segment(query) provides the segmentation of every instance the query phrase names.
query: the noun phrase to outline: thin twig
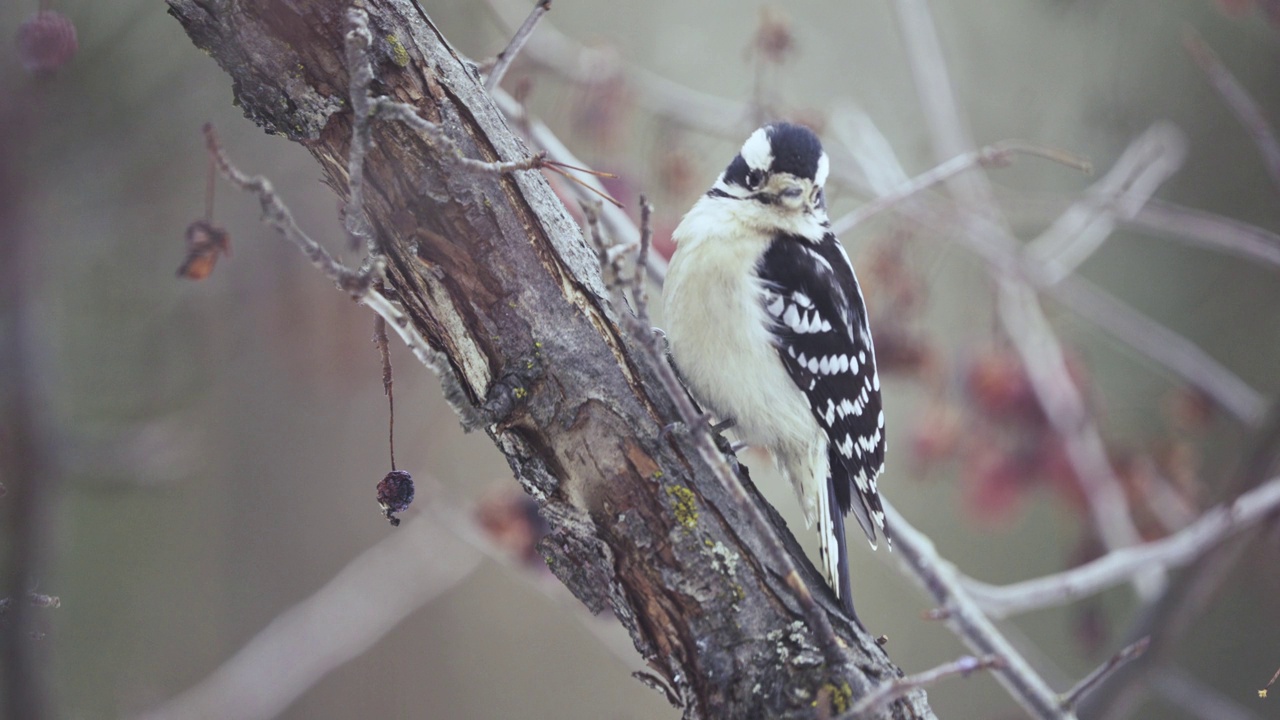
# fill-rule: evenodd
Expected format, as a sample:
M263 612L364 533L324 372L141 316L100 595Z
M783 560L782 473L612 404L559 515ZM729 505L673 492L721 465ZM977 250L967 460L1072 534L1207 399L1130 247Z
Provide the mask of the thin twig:
M523 52L524 56L576 84L585 85L609 79L612 73L624 73L629 85L636 93L635 104L655 114L675 119L683 124L712 133L741 137L756 127L750 124L751 110L747 104L697 91L639 67L619 65L608 52L586 47L559 32L551 22L543 22ZM524 15L524 5L510 0L486 0L489 7L510 32Z
M796 600L806 621L816 637L828 666L834 671L846 665L850 660L824 610L817 603L786 550L774 527L747 493L740 479L731 469L711 439L706 417L696 409L659 346L660 342L646 322L624 309L617 279L606 279L606 286L613 289L622 324L632 336L640 341L640 345L676 409L702 459L711 470L738 510L750 522L755 533L761 538L766 561L779 571ZM599 219L595 212L598 207L584 202L582 206L593 241L600 242Z
M379 353L382 370L382 381L384 389L384 393L388 399L388 438L391 470L396 471L396 465L394 447L394 408L393 377L389 346L389 341L386 330L386 320L381 316L377 316L375 320L373 341Z
M1040 273L1036 280L1041 287L1055 283L1071 274L1113 234L1118 220L1134 216L1150 199L1156 190L1182 166L1187 153L1187 141L1184 134L1171 124L1158 122L1132 142L1106 175L1086 191L1082 199L1063 212L1051 226L1028 245L1026 253L1036 259Z
M1210 83L1241 122L1258 148L1268 175L1276 189L1280 191L1280 142L1260 106L1212 50L1189 25L1185 35L1184 43L1193 58L1205 73Z
M586 167L545 124L535 118L527 118L526 125L531 143L545 151L550 159L567 166ZM601 219L605 230L623 247L634 247L638 245L640 233L638 227L620 207L608 204L601 209ZM591 201L597 196L607 196L607 192L593 173L569 186L579 198ZM497 88L493 93L496 104L509 118L521 115L521 106L511 96ZM649 253L646 262L650 276L660 283L665 278L666 261L655 253Z
M1089 596L1126 581L1143 568L1157 567L1171 569L1187 564L1233 535L1254 525L1280 510L1280 477L1275 477L1231 502L1208 510L1188 526L1170 536L1140 545L1114 550L1093 561L1059 573L1002 586L995 586L971 579L963 580L969 593L986 614L993 618L1004 618L1037 609L1062 605Z
M1248 223L1199 209L1187 207L1153 198L1132 218L1124 220L1125 225L1197 246L1280 267L1280 235Z
M1260 393L1194 343L1111 296L1074 274L1044 288L1051 297L1148 359L1209 395L1222 407L1247 424L1256 426L1266 409L1266 400ZM1131 218L1119 217L1120 221L1247 257L1280 264L1280 235L1219 216L1150 199ZM897 187L907 179L884 137L865 114L845 112L835 128L838 135L842 133L867 181L874 188ZM993 268L1013 268L1029 281L1039 283L1039 279L1050 275L1032 254L1016 255L1017 246L1006 243L995 223L983 223L958 236L964 246L987 260ZM953 213L936 209L934 200L920 195L906 199L910 218L939 229L941 235L954 226ZM847 184L853 180L846 167L833 165L832 176Z
M217 167L211 157L207 163L206 185L205 196L205 209L204 220L207 225L212 226L213 222L213 218L215 195L215 189L217 173Z
M653 206L644 194L639 197L640 213L640 238L636 256L631 290L635 312L638 318L647 324L649 320L648 307L648 269L647 258L650 252L653 232L652 225L652 216Z
M601 200L588 201L579 199L579 205L588 226L587 236L596 252L604 277L605 287L611 291L617 291L622 284L621 266L624 254L613 252L614 246L606 238L600 227L600 212L602 205Z
M556 161L544 160L542 166L559 174L584 189L595 195L600 199L609 203L620 210L624 207L621 203L604 191L585 182L580 178L567 171L574 170L598 177L616 178L615 174L577 167Z
M953 661L917 674L892 679L882 684L860 699L846 712L837 717L836 720L856 720L873 716L888 704L916 689L927 687L941 680L957 675L967 677L975 672L986 669L999 669L1005 666L1004 660L997 655L988 655L981 658L970 656L963 656Z
M486 89L491 91L499 85L516 57L528 41L539 21L550 9L552 0L539 0L521 26L517 29L508 45L498 56L495 64L485 81L484 85Z
M1004 167L1011 164L1015 155L1022 154L1045 158L1077 169L1087 173L1092 171L1092 165L1087 161L1060 150L1029 144L1015 140L1005 140L957 156L912 179L907 183L886 194L881 195L843 216L832 223L832 232L838 236L856 227L870 218L933 186L946 181L965 171L978 167Z
M440 126L421 117L412 105L396 101L384 96L370 99L370 115L379 119L400 122L427 135L431 143L435 145L442 162L454 168L482 174L503 174L524 170L534 170L543 167L545 156L541 153L520 160L487 162L464 156L458 145Z
M203 128L209 153L224 178L240 189L257 195L262 211L263 221L275 228L284 238L295 244L312 263L318 269L341 289L358 297L368 290L371 274L367 275L351 270L338 261L320 245L300 229L287 206L280 200L269 180L262 176L249 176L231 164L220 144L216 132L211 123L206 123Z
M1061 704L1065 708L1075 708L1083 697L1123 665L1141 656L1146 650L1150 643L1150 637L1144 637L1122 649L1105 662L1079 681L1073 688L1062 694Z
M996 678L1015 700L1032 716L1040 719L1067 720L1075 717L1071 711L1060 707L1058 695L996 627L970 595L959 572L953 564L940 556L931 540L913 526L888 502L883 501L887 521L895 541L894 556L905 569L908 575L915 578L928 595L942 610L936 617L943 620L971 651L982 656L998 656L1006 665L993 671Z
M285 239L295 244L312 263L339 288L381 316L403 341L417 360L449 383L456 385L458 381L446 355L432 347L403 313L373 286L372 278L381 277L383 270L382 258L376 258L367 273L347 268L301 230L289 209L278 196L269 180L262 176L248 176L232 164L219 144L216 133L210 123L204 126L208 148L224 178L239 188L257 196L263 211L263 221L275 228ZM457 401L450 401L453 406L465 419L475 414L474 410Z

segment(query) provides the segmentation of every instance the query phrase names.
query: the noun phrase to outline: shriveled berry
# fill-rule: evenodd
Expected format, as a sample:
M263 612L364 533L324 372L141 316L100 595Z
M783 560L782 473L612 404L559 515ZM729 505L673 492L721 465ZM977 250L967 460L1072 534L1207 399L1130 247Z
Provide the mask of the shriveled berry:
M187 255L177 272L177 276L195 280L202 280L209 276L213 270L219 257L223 255L231 256L231 248L228 231L205 220L198 220L189 225L186 232Z
M411 474L405 471L396 470L388 473L377 485L377 500L385 516L393 526L398 526L401 522L395 515L407 509L413 501L415 494L414 485Z

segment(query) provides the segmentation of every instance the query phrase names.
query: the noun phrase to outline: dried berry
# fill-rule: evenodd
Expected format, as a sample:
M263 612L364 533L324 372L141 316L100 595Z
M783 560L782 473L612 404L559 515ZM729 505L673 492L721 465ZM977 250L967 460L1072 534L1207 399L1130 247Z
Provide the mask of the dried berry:
M227 231L205 220L200 220L189 224L186 233L187 255L177 272L178 276L194 280L202 280L212 272L218 259L222 254L231 255L229 236Z
M395 515L407 509L413 501L415 494L414 483L409 472L395 470L388 473L377 485L377 500L385 516L393 526L398 526L401 522Z

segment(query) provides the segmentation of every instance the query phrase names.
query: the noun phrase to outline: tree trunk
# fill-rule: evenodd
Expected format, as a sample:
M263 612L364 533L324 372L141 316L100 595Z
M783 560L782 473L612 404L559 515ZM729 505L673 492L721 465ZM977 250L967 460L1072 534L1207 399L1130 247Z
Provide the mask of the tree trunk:
M552 571L594 612L612 609L686 717L765 718L833 716L872 688L901 674L879 646L846 618L776 514L768 513L846 650L844 663L831 663L778 569L758 549L771 540L757 534L684 432L663 435L660 429L678 417L649 360L619 329L601 282L597 257L538 171L491 175L456 172L424 136L396 122L375 122L365 168L365 211L388 260L388 286L422 335L449 360L444 386L467 422L484 426L524 487L538 501L552 529L542 548ZM351 125L344 51L347 5L331 0L169 0L170 9L197 46L209 52L232 78L236 102L262 128L303 144L320 163L328 183L345 199ZM442 126L466 156L487 161L519 160L530 156L483 89L475 65L455 52L417 4L409 0L365 0L374 40L375 91L415 106L423 117ZM933 718L921 690L884 708L876 717ZM752 502L767 506L744 477Z

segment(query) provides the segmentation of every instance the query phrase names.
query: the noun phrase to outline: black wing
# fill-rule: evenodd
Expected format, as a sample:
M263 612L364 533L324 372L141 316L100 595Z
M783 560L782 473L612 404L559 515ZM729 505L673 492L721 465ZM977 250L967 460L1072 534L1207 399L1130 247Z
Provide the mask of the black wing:
M839 241L828 232L818 244L796 236L777 236L757 267L757 274L766 284L765 309L775 321L774 329L779 355L792 378L807 397L812 413L829 438L832 473L830 488L841 513L854 513L874 548L877 528L884 531L884 516L875 480L884 467L885 437L880 387L865 305L851 264Z

